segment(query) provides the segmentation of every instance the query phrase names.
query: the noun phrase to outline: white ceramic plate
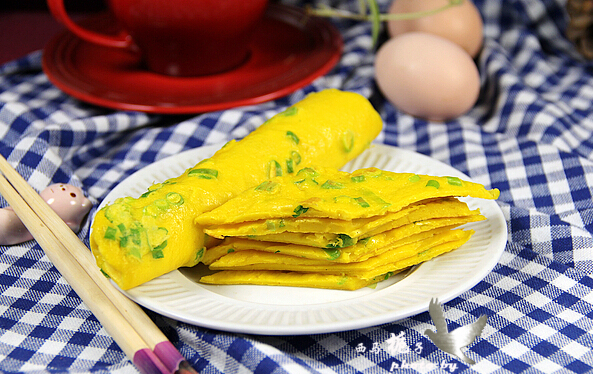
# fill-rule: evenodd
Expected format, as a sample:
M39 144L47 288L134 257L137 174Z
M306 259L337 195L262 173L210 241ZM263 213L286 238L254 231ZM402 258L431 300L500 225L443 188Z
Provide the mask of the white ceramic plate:
M467 224L477 232L468 242L456 250L433 259L404 274L380 283L373 289L368 287L355 291L328 290L290 287L256 286L220 286L200 284L195 280L208 269L200 265L173 271L123 293L142 306L173 319L196 325L225 331L267 335L288 335L336 332L373 326L394 321L426 311L431 298L436 297L442 302L448 301L471 288L486 276L497 263L505 247L507 239L506 221L497 203L491 200L465 199L471 209L479 208L488 220ZM391 171L446 176L455 176L469 180L467 176L448 165L420 154L384 145L373 145L370 149L344 167L346 171L372 166ZM109 193L101 206L123 196L139 197L151 184L178 176L201 160L212 155L221 145L193 149L154 163L132 174Z

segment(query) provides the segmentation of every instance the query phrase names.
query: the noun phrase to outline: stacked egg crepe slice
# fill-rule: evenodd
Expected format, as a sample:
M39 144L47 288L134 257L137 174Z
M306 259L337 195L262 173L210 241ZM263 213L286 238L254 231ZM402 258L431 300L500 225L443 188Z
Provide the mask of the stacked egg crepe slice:
M376 168L368 168L349 173L330 168L306 167L294 174L269 179L233 198L217 208L198 217L196 221L208 235L223 240L206 252L203 261L214 273L201 278L201 282L212 284L245 284L291 286L353 290L379 282L404 269L460 247L469 240L474 232L458 226L486 219L478 209L470 210L466 204L456 198L465 196L487 199L498 199L499 190L488 190L479 184L462 180L456 177L441 177L384 171Z

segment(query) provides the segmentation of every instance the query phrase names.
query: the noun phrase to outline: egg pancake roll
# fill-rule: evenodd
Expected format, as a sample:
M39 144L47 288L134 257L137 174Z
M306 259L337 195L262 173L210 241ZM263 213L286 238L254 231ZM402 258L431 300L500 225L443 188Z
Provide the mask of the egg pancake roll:
M205 234L195 220L200 214L214 209L243 191L272 177L294 173L304 166L319 165L335 168L341 167L366 149L382 128L381 118L365 98L358 94L331 89L308 95L305 99L273 117L240 141L231 141L211 157L198 163L178 177L150 186L146 192L137 198L128 197L119 199L97 212L92 225L90 244L98 266L122 289L128 289L183 266L192 266L200 262L205 252Z

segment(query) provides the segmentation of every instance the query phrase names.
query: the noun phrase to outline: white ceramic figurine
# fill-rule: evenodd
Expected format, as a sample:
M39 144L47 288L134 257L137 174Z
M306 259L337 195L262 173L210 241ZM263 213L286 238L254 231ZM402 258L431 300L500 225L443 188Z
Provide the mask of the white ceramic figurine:
M74 232L78 232L82 221L91 209L92 205L91 201L84 196L83 191L73 185L59 183L50 185L39 194L43 199L64 221ZM0 209L0 245L12 245L24 242L33 239L33 237L15 213L11 207Z

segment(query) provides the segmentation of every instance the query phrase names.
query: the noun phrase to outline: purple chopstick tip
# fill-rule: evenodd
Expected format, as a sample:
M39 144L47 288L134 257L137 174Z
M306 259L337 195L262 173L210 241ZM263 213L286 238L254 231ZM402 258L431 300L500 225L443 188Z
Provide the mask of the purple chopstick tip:
M170 341L164 341L157 344L154 349L154 352L156 355L167 368L171 373L184 373L186 374L195 373L195 371L184 358Z
M133 358L133 361L137 368L144 374L170 374L174 372L169 370L161 361L154 352L147 348L136 351Z

